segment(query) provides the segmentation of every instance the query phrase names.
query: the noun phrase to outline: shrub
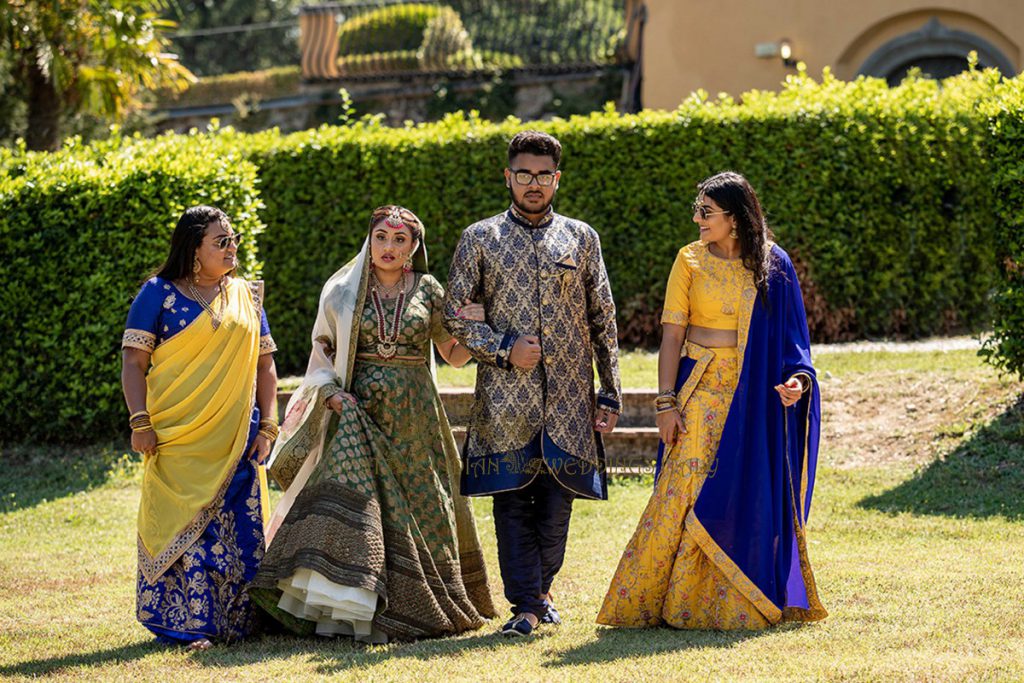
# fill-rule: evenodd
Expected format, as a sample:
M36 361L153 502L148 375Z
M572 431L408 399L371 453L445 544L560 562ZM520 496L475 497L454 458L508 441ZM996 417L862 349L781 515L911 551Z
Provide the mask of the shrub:
M288 66L266 69L261 71L232 73L218 76L204 77L181 93L159 92L159 107L182 107L231 102L240 97L246 96L264 100L293 95L298 92L301 81L301 69L297 66Z
M358 15L344 22L339 29L339 54L343 56L354 54L365 54L403 50L418 50L423 42L424 33L431 21L445 11L451 12L450 8L424 3L408 3L388 6Z
M993 297L994 318L992 335L985 341L982 352L989 362L1003 370L1024 379L1024 156L1020 153L1024 146L1024 82L1019 78L999 84L1004 93L997 106L992 108L991 127L991 166L996 212L995 239L997 247L997 262L1002 278Z
M351 76L365 74L375 74L383 72L402 72L419 70L420 64L419 56L417 50L399 50L388 52L381 52L370 54L354 54L339 58L338 63L339 73L345 76Z
M450 61L455 55L473 53L472 42L458 14L452 9L446 7L429 22L423 34L423 41L418 52L421 67L426 70L439 70L448 69Z
M892 90L875 78L843 83L826 73L820 83L801 73L790 78L781 93L747 92L741 102L698 94L673 111L624 116L611 111L530 125L556 134L566 146L558 210L588 221L600 232L619 311L621 340L650 347L656 343L665 281L677 248L697 237L688 209L697 181L727 167L746 173L760 193L780 244L792 254L802 277L813 337L818 342L870 337L913 337L982 328L989 320L988 296L996 281L990 165L986 157L987 118L978 107L997 98L995 74L971 73L942 84L915 78ZM436 123L394 131L370 124L297 133L272 142L254 157L260 172L268 231L261 241L269 290L268 307L280 346L279 363L285 372L302 371L320 283L358 249L372 207L397 201L417 212L426 224L433 271L443 279L460 230L477 219L500 212L508 203L501 177L507 139L523 126L514 120L494 124L456 114Z
M24 154L19 173L0 175L0 244L5 257L0 262L0 332L6 340L0 350L0 362L6 370L0 377L0 410L6 426L0 440L93 441L126 432L126 414L120 387L120 338L129 305L142 282L166 255L171 232L183 208L196 203L213 203L223 208L249 243L240 252L241 268L250 275L258 271L253 239L260 229L255 166L241 157L241 146L205 137L168 137L131 144L125 140L107 142L105 155L90 149L75 149L51 155Z
M622 342L650 346L656 342L665 280L677 249L697 237L688 209L697 181L727 167L745 173L759 191L780 244L793 255L804 291L813 338L818 342L878 336L912 337L983 328L990 323L990 294L998 286L997 240L1008 285L997 290L997 336L1020 369L1020 320L1021 206L1022 78L1001 83L996 72L973 72L939 83L912 77L895 89L874 78L841 83L826 72L819 82L799 72L778 93L746 92L741 102L698 93L674 111L621 115L611 110L530 125L556 134L566 147L557 210L590 222L600 233L618 308ZM122 416L116 389L116 343L128 300L144 274L164 253L166 235L180 206L199 199L223 202L231 215L250 207L244 219L255 231L252 167L238 160L241 153L258 168L260 218L268 227L258 241L267 287L266 305L278 347L281 372L302 372L321 285L360 247L371 208L393 201L406 205L424 219L433 272L443 281L455 243L466 225L504 210L509 200L501 178L507 140L525 125L512 119L493 124L461 113L432 124L388 130L373 119L282 136L273 131L252 135L223 131L187 137L169 135L151 140L118 138L49 155L32 155L16 149L0 156L0 246L10 257L2 270L0 332L17 343L4 348L6 367L25 367L30 381L5 380L3 410L14 418L18 435L36 428L27 416L43 391L60 397L62 426L85 405L88 425L116 426ZM90 275L67 266L58 279L75 289L69 296L43 273L35 273L53 239L67 241ZM153 226L128 254L124 245L93 238L103 226ZM65 392L53 336L74 341L75 383ZM75 310L82 302L109 301L112 290L117 298L95 317Z

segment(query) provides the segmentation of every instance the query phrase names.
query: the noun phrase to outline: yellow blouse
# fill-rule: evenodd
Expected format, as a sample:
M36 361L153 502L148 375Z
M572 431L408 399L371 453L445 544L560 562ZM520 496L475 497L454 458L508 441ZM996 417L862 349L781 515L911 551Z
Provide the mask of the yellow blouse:
M737 330L742 290L753 285L752 273L745 268L741 259L730 260L714 256L709 250L707 244L699 240L684 246L678 253L668 280L664 309L660 322L683 326L692 325L713 329Z

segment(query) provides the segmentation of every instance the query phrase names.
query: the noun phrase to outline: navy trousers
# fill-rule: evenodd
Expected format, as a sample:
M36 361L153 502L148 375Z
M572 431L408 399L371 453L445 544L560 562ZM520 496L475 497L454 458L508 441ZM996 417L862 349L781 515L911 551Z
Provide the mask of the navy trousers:
M562 565L566 546L574 493L560 485L545 467L526 487L493 495L493 507L499 563L506 598L512 605L513 614L528 612L540 617L547 613L547 605L539 596L549 591L553 580Z

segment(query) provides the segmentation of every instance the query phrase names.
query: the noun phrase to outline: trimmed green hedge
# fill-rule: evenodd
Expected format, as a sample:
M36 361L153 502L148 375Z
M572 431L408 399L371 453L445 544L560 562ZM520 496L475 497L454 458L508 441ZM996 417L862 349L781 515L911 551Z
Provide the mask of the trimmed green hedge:
M991 170L993 178L996 213L995 238L997 246L997 262L1003 279L993 297L994 314L993 333L986 341L982 353L994 366L1024 379L1024 80L1017 78L1000 84L1005 92L993 109L992 120Z
M801 275L814 340L830 341L879 336L913 337L982 328L989 322L989 294L997 282L992 185L986 153L988 125L981 106L998 98L995 74L975 72L944 83L913 79L891 90L880 80L839 81L826 74L820 83L802 74L791 77L782 93L746 93L742 103L696 95L675 111L624 116L613 112L533 124L558 136L566 146L558 210L587 220L599 230L619 310L620 331L625 344L655 345L664 283L677 248L697 237L688 209L698 180L728 167L745 173L759 191L780 243L792 254ZM374 206L396 200L415 210L427 225L434 272L443 278L456 241L463 227L508 205L501 177L506 140L523 126L515 121L493 124L457 115L435 124L394 131L370 124L297 133L277 140L255 155L263 184L264 218L270 228L262 242L280 364L284 372L302 371L319 284L354 252L362 238L366 217Z
M1024 361L1024 323L1022 162L1024 78L1001 82L995 72L972 72L942 83L912 78L893 90L877 79L839 82L826 73L819 83L802 73L790 77L780 93L745 93L742 103L698 93L674 111L621 115L611 111L530 125L558 135L565 147L558 210L590 222L600 233L618 307L622 342L652 346L657 339L664 284L676 250L697 237L688 209L697 181L724 168L743 171L759 191L780 244L792 254L800 275L815 342L878 336L912 337L988 327L996 298L996 361L1019 373ZM163 258L169 232L182 206L201 201L220 204L249 235L268 225L258 242L267 288L266 308L280 349L277 358L281 373L302 372L322 281L356 253L373 206L397 201L417 212L425 222L433 270L443 282L454 246L463 228L508 206L502 179L507 139L527 125L514 120L492 123L459 114L433 124L388 130L373 119L282 136L273 130L251 136L228 130L148 139L118 137L44 156L13 149L0 154L0 248L8 257L0 266L0 332L6 340L2 358L9 370L0 387L0 407L9 425L3 439L100 437L121 426L124 417L118 384L118 340L128 303L142 278ZM261 267L250 250L246 267L252 273ZM1009 284L1000 286L1000 263Z
M298 94L301 82L301 68L297 66L285 66L250 72L240 72L201 78L181 94L163 90L158 94L160 107L175 107L198 106L219 103L229 103L242 96L253 96L263 100L289 96Z
M209 138L165 138L101 154L92 149L79 155L74 149L52 155L23 155L20 164L8 159L0 184L0 321L4 342L0 350L0 412L4 417L3 441L95 441L126 432L126 417L120 385L120 340L129 305L141 284L166 256L170 234L182 210L191 204L208 203L223 207L249 243L240 253L241 266L249 275L259 270L253 241L260 228L255 166L230 149ZM126 142L118 139L108 149Z

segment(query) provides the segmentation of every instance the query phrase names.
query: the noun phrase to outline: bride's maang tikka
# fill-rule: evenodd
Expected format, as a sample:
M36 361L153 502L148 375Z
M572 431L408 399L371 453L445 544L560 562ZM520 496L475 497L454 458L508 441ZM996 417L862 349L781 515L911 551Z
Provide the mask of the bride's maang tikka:
M402 229L406 225L401 215L401 208L397 206L393 206L384 220L385 225L390 228L396 230Z

